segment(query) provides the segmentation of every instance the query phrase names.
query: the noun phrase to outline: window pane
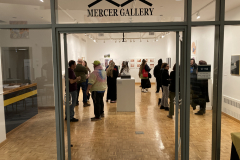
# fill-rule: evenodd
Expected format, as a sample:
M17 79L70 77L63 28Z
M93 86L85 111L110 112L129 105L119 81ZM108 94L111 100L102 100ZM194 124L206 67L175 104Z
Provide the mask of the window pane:
M5 0L0 0L0 25L9 24L50 24L51 22L50 2L50 0L17 0L13 1Z
M14 36L11 36L12 31L8 29L4 30L0 30L0 56L1 60L0 71L0 81L1 85L0 90L1 95L0 100L1 105L0 112L0 144L6 139L6 144L0 148L0 154L2 159L20 159L24 156L24 159L45 159L57 159L56 146L55 110L54 103L53 76L52 45L51 30L23 30L15 29Z
M215 21L215 8L216 4L214 0L192 0L192 21Z
M211 159L212 137L212 119L213 85L213 73L214 51L214 35L215 30L214 26L209 26L207 27L193 27L192 29L191 58L195 60L191 60L190 77L191 77L190 82L190 88L191 86L190 94L190 102L191 106L190 111L190 159ZM211 70L208 68L211 67Z
M230 20L234 21L238 20L239 22L240 18L240 1L238 0L226 0L225 5L225 20L229 20L230 22Z
M177 22L184 21L184 0L146 0L142 1L138 0L126 0L110 1L103 0L98 2L97 0L88 0L90 1L82 0L71 0L71 2L64 0L58 0L58 23L119 23L142 22Z
M231 133L240 132L240 122L239 124L240 116L240 89L239 91L240 85L240 80L239 67L240 55L238 47L240 42L240 26L225 26L224 43L223 71L222 98L222 119L221 130L222 128L221 135L221 160L229 159L231 153L232 141L231 137Z

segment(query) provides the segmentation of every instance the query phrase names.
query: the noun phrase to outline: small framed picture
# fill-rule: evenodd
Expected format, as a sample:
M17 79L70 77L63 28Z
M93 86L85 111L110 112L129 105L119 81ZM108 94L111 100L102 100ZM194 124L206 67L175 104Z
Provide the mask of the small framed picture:
M135 68L135 63L130 63L130 68Z
M137 59L137 62L141 62L143 60L141 59Z
M135 67L140 68L141 64L142 63L137 63L137 66Z
M154 58L150 58L150 63L154 63L155 61L155 59Z
M150 68L152 69L156 66L154 64L150 64Z
M135 61L136 60L132 58L131 60L130 58L130 63L134 63Z

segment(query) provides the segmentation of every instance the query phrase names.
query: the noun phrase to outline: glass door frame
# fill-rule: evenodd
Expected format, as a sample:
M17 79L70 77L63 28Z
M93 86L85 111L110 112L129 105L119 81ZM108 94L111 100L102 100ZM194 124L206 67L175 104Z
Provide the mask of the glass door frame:
M180 79L184 79L189 74L186 71L187 66L185 63L187 60L189 63L190 59L185 53L185 52L179 52L179 47L180 43L179 38L179 32L183 32L183 43L186 43L184 36L186 32L186 27L180 26L181 27L173 26L153 26L144 24L146 25L142 27L136 26L124 26L120 27L118 26L114 27L106 25L103 27L96 27L84 28L65 28L57 29L57 37L58 41L57 45L58 50L57 51L58 58L61 62L61 44L64 44L65 70L65 76L68 77L68 73L66 72L68 69L67 36L69 34L78 33L82 34L95 33L120 33L125 32L123 33L134 32L176 32L176 65L179 66L179 60L180 60L182 71L180 75ZM181 131L180 135L181 139L181 159L185 159L184 155L189 155L185 152L188 151L189 145L189 137L187 140L186 138L189 134L189 129L187 132L186 127L187 126L186 119L187 115L185 115L187 107L182 107L180 114L181 116L180 121ZM179 151L178 153L179 145L179 137L178 139L179 134L178 130L179 124L178 114L179 103L176 103L175 112L175 151L175 159L178 160ZM190 104L189 98L185 97L187 90L187 83L183 83L183 89L181 94L182 102L183 106L189 106ZM70 120L68 120L67 123L68 155L68 159L71 160L71 147L70 124ZM179 88L179 81L176 81L176 102L178 102ZM66 89L66 102L68 102L69 93L68 89ZM176 77L179 77L179 72L180 72L178 67L176 67ZM60 34L63 34L63 43L60 42ZM61 108L61 112L60 119L63 119L63 108ZM68 107L67 114L69 114L69 104L65 104L67 109ZM64 140L61 149L65 150ZM68 82L65 78L66 88L68 87ZM63 104L63 100L61 98L60 103ZM62 65L57 67L62 69ZM60 124L62 129L64 124ZM62 84L61 79L60 80L60 84ZM64 133L62 130L63 136L64 138ZM61 65L61 63L57 64ZM64 93L60 93L61 95Z

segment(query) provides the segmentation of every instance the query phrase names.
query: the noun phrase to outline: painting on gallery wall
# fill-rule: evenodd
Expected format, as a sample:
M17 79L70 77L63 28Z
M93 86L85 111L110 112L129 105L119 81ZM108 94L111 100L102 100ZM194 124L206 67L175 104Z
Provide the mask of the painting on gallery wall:
M152 69L156 66L154 64L150 64L150 68Z
M240 57L240 55L232 55L231 58L231 73L232 75L236 75L239 76L240 74L240 65L239 67L240 63L239 65Z
M137 61L137 62L141 62L143 60L138 58Z
M142 63L138 63L136 67L139 68L140 68L141 64Z
M134 57L133 59L132 57L129 61L131 62L129 63L134 63L135 61Z
M13 39L29 39L29 29L10 29L10 38ZM12 25L22 25L27 24L27 21L10 21L9 23Z
M155 62L155 59L154 58L150 58L150 62L153 63Z
M191 53L192 55L196 55L197 53L197 43L198 42L194 41L192 43L191 49Z
M129 67L132 69L135 68L136 64L135 66L135 63L130 63Z
M105 56L104 54L104 58L110 58L110 54L106 54Z

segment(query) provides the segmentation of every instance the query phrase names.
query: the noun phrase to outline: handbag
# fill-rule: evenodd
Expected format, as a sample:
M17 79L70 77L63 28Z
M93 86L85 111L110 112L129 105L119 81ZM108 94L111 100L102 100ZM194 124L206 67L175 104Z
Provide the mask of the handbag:
M143 77L146 78L148 77L148 71L147 73L145 69L143 69L142 72Z
M151 73L148 73L148 78L152 78L152 77Z

